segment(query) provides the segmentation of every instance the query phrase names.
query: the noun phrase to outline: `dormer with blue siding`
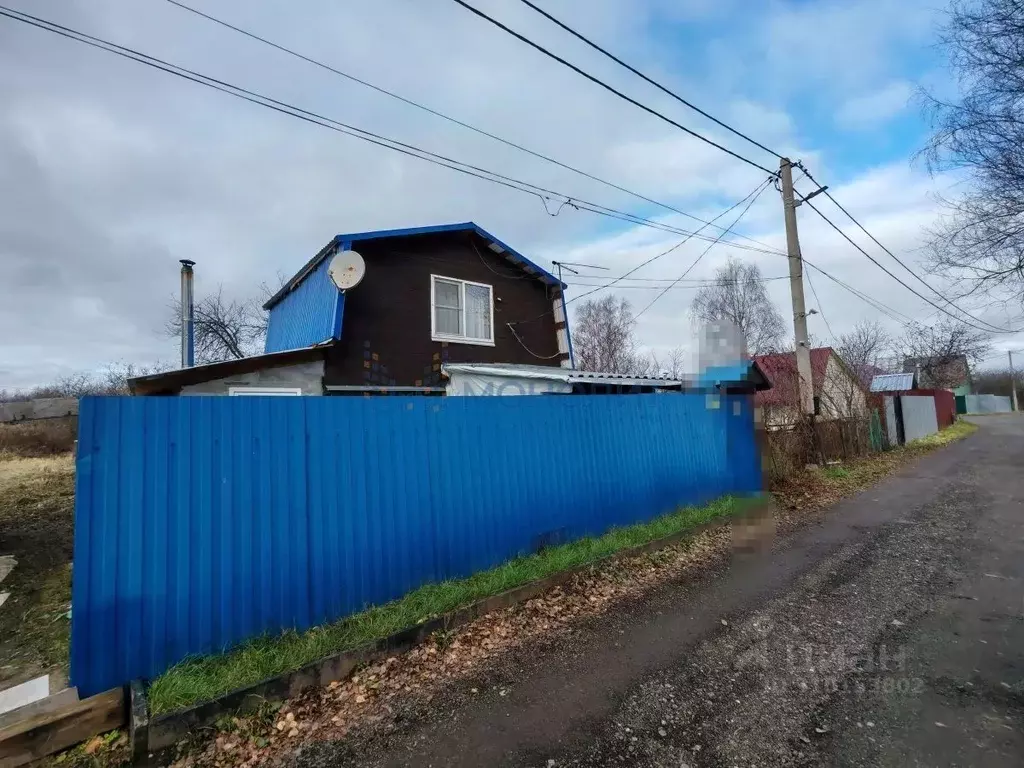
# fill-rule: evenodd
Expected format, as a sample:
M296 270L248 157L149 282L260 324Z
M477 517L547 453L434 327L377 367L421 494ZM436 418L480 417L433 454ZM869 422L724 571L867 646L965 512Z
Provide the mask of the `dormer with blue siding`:
M570 366L571 344L562 298L563 284L550 273L472 222L455 224L337 235L311 259L263 306L269 313L266 353L318 346L325 348L325 391L334 387L348 391L368 387L432 388L443 384L440 366L446 362L491 362ZM328 271L333 255L344 250L356 250L363 258L367 269L361 283L342 294L331 281Z
M267 353L302 348L341 338L344 303L344 294L338 291L328 274L331 256L339 248L333 240L272 299L264 306L270 313L265 349Z

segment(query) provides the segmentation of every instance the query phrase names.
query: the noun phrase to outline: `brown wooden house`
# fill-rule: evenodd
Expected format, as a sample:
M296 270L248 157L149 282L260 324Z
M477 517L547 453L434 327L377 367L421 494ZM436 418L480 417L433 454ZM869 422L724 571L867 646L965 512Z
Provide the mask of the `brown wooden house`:
M376 392L442 393L442 366L446 363L503 363L569 367L571 343L562 302L563 285L555 277L472 222L457 224L336 236L310 260L265 305L269 318L265 355L203 365L135 379L130 384L136 394L215 394L306 395ZM355 288L340 293L326 273L332 256L342 250L356 250L367 265L364 278Z

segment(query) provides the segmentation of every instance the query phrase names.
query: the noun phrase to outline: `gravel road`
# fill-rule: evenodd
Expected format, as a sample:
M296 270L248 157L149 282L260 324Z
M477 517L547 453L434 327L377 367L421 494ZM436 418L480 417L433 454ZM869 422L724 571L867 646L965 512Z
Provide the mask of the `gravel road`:
M1024 517L1024 417L979 418L980 431L834 507L820 522L778 541L769 553L741 554L693 582L667 586L553 643L525 646L509 654L484 678L451 689L386 735L313 744L294 757L301 766L659 766L681 768L748 766L1024 766Z

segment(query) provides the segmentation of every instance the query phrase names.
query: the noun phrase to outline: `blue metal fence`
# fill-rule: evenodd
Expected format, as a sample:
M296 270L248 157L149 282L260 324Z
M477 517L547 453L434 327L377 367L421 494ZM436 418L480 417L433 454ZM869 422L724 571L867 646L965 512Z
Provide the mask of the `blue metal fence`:
M760 478L750 407L746 398L690 394L571 397L414 398L94 397L81 401L77 466L71 660L71 681L86 696L139 677L152 678L188 655L219 651L260 633L312 626L390 600L424 583L471 574L552 541L575 538L654 517L681 505L759 489Z

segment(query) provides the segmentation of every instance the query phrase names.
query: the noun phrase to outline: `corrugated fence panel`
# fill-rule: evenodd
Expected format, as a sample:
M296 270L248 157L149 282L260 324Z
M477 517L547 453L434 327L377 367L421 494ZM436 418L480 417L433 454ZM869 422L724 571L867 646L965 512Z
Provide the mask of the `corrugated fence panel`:
M82 400L78 443L71 661L72 682L87 696L139 677L153 678L186 656L220 651L261 633L307 628L398 597L421 584L468 575L539 548L659 516L683 504L702 503L727 493L756 493L761 482L749 398L689 394L572 397L388 398L86 398Z
M915 396L911 395L900 395L904 425L904 435L906 443L935 433L939 430L934 396L930 395Z
M968 395L964 396L966 413L974 414L1011 412L1012 408L1009 396L1000 396L984 394L982 395Z

